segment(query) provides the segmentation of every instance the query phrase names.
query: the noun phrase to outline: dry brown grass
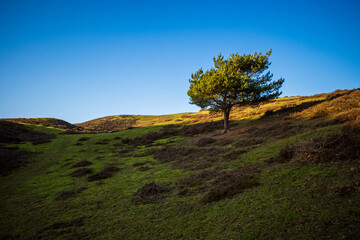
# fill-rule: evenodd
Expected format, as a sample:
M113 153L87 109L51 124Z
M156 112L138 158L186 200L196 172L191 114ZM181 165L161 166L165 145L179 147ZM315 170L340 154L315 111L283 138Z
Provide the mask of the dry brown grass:
M89 182L94 181L96 181L109 178L113 176L116 172L120 171L121 170L117 167L112 165L108 165L110 166L107 166L102 170L94 174L89 176L87 179Z
M343 112L341 112L336 115L335 116L334 120L341 123L355 121L360 121L360 105L359 108L350 109L350 110Z
M217 140L213 138L201 138L197 141L196 145L199 147L203 147L208 146L216 142Z
M82 137L78 139L79 142L84 141L86 141L90 139L89 137Z
M163 197L164 193L166 193L170 191L169 187L165 184L158 184L154 182L151 182L146 184L136 191L133 196L132 201L135 204L145 204L156 203L160 201Z
M174 136L178 133L177 132L169 131L164 131L162 132L150 132L139 137L137 137L133 139L125 138L127 139L122 139L122 143L125 144L129 144L134 146L149 145L153 143L154 141L167 138L173 136Z
M76 197L78 194L87 189L86 187L81 187L83 188L76 189L64 190L57 194L55 198L55 200L59 201L60 200L65 200L67 199Z
M259 120L251 121L245 124L238 125L231 129L231 131L226 134L219 136L215 137L216 142L211 145L216 146L225 146L231 144L234 148L239 148L244 151L247 151L256 147L263 143L268 141L272 139L280 139L288 137L303 131L303 127L301 125L297 124L295 120L287 117L276 117L277 121Z
M83 160L81 161L80 161L72 165L71 168L75 168L88 166L92 164L93 163L87 160Z
M211 122L208 122L191 125L186 125L179 131L179 135L184 137L193 136L200 134L211 133L218 130L219 131L223 129L223 121L215 121Z
M104 139L100 140L94 143L97 145L105 145L109 143L109 142L113 140L110 139Z
M154 154L154 158L163 163L171 162L173 167L179 169L195 170L196 169L203 169L211 167L215 162L220 161L224 161L223 155L232 149L225 149L213 147L207 148L200 148L180 146L165 146L158 149L153 149L149 150L149 154Z
M137 167L147 165L148 164L153 165L154 163L150 161L144 161L140 162L137 162L132 164L133 167Z
M83 123L77 124L76 125L89 131L98 132L111 132L123 130L128 129L128 128L133 126L136 122L136 118L134 116L128 115L116 115L118 116L113 116L100 118L88 121Z
M351 90L340 90L326 95L327 100L322 103L293 115L296 117L304 117L312 119L331 116L337 118L342 122L348 121L352 121L358 119L359 119L360 97L360 89L355 89Z
M57 137L53 134L47 134L33 131L32 129L25 125L16 123L14 122L6 121L2 121L1 119L0 124L0 143L13 144L15 144L23 142L31 142L35 145L48 142Z
M198 187L202 185L204 183L208 181L217 177L220 173L220 169L218 168L210 170L204 170L190 175L178 181L177 185L182 188L189 187L193 187L197 186Z
M327 162L342 161L360 159L360 128L358 124L347 124L340 133L336 133L328 135L324 137L315 138L300 142L295 145L287 146L281 149L274 161L282 163L283 162L287 162L293 159L299 162L304 163L316 163Z
M146 171L151 169L151 167L147 166L143 166L136 169L138 171Z
M350 183L348 183L343 185L335 188L334 191L335 193L341 197L349 197L356 194L360 194L360 181L358 180Z
M73 171L73 172L69 174L69 176L74 177L81 177L92 173L93 171L92 169L88 168L80 168Z
M47 126L62 129L82 130L82 128L75 125L69 123L63 120L52 118L12 118L8 119L1 119L4 120L17 123L22 123L38 125Z
M30 142L34 145L46 143L57 137L52 134L47 134L33 131L31 128L25 125L13 122L7 121L0 121L0 175L6 175L10 174L13 170L20 167L28 162L28 159L39 153L21 150L16 147L7 147L6 144L18 144L24 142Z
M214 181L209 182L200 189L206 192L205 193L202 199L202 203L209 203L220 200L226 198L230 198L242 192L246 189L256 186L258 184L257 179L259 172L258 166L248 166L246 167L239 168L235 170L227 171L223 172L216 177Z
M262 117L263 118L276 115L289 115L294 113L303 111L309 108L317 105L325 101L323 100L315 100L317 101L304 102L299 104L289 105L291 106L286 105L282 107L279 109L270 109L265 112Z
M11 147L13 148L7 147L6 147L0 144L0 175L5 176L9 174L14 170L18 168L27 163L29 158L33 156L38 153L26 151L21 151L17 148Z

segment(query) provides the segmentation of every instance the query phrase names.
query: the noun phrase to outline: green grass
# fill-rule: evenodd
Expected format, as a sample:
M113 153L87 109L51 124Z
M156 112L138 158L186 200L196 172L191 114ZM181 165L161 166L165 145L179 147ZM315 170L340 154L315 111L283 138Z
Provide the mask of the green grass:
M340 197L335 189L358 180L359 176L352 169L359 169L360 165L359 160L349 160L316 164L311 163L301 164L294 161L286 163L268 163L269 158L276 156L281 148L289 144L341 131L342 124L329 125L324 127L314 127L325 119L307 120L303 119L293 120L293 124L303 127L292 136L278 137L268 136L263 143L254 145L245 153L240 154L231 161L216 161L209 169L220 168L225 171L256 165L260 172L257 178L257 184L234 196L205 204L201 201L205 193L196 191L197 186L190 188L190 194L178 194L178 182L186 177L204 170L175 168L172 162L160 163L151 155L145 154L149 148L159 148L167 144L180 146L195 147L190 143L203 136L201 135L196 138L175 136L155 141L155 146L132 146L122 143L122 139L139 137L152 131L161 131L162 126L146 126L113 133L85 134L72 135L60 134L62 130L37 126L31 126L33 130L56 134L57 138L48 143L37 145L26 143L19 144L20 149L42 152L31 159L29 163L16 170L11 175L0 177L1 226L0 237L28 239L202 239L360 239L360 196L359 191L348 197ZM70 167L81 160L89 160L94 173L101 171L106 165L114 165L121 169L111 177L99 181L87 182L87 176L75 178L68 175L75 170ZM169 188L158 202L149 204L133 204L132 199L134 193L144 185L153 181ZM239 121L235 128L235 132L254 124L267 124L275 118L255 122L250 119ZM56 200L57 196L64 190L77 190L81 188L86 189L66 199ZM139 171L135 163L143 163L150 168L145 171ZM237 149L235 143L218 148ZM308 101L310 99L288 98L292 101ZM95 144L105 139L110 139L106 144ZM211 184L215 178L205 180L205 184ZM121 153L125 149L134 149L128 153ZM151 121L154 119L144 117L142 121ZM78 141L84 137L89 137L88 141ZM174 120L180 117L174 115Z
M131 203L132 196L137 189L149 182L165 183L174 188L176 182L186 174L182 169L173 169L170 164L160 164L152 165L150 170L141 172L132 167L133 163L144 161L154 161L151 156L137 157L120 157L108 150L110 145L120 140L113 140L105 145L93 145L97 141L103 139L112 139L116 137L136 137L158 128L154 127L134 129L116 133L87 135L90 139L83 142L83 146L73 146L82 135L60 135L50 143L40 145L22 144L21 148L45 152L33 159L32 163L21 168L11 175L1 179L1 219L2 233L23 238L38 236L49 238L71 239L77 236L81 238L92 237L106 239L238 239L281 239L285 237L292 239L340 239L343 235L350 236L359 232L344 224L356 222L355 216L359 213L359 198L354 199L350 202L335 195L331 189L349 180L342 175L351 168L352 162L340 165L328 164L316 164L300 165L293 163L264 167L259 179L259 185L231 198L208 204L202 204L199 199L202 195L178 196L170 194L158 204L135 205ZM267 159L277 154L280 148L285 144L339 130L339 126L334 125L262 145L243 155L240 160L232 162L227 167L231 169L241 164L263 163ZM97 172L109 163L114 163L122 169L111 178L103 180L101 184L86 181L86 177L75 179L67 175L72 171L65 163L74 163L84 159L94 162L91 166ZM52 224L85 216L85 224L80 227L67 227L63 229L51 229ZM54 200L57 194L63 190L81 188L88 188L76 197L59 201ZM57 130L40 128L44 132L53 132ZM102 153L94 154L95 149ZM157 141L165 143L168 139Z

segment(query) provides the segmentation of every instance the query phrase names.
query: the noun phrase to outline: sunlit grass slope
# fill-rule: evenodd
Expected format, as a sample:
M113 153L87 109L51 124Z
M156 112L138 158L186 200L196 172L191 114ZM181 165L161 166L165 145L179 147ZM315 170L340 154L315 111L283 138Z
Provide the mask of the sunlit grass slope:
M221 115L210 115L208 111L160 116L113 116L107 118L131 121L130 129L109 133L83 134L66 134L66 131L42 126L30 126L35 131L57 135L49 142L35 145L27 141L16 144L3 143L7 146L38 153L30 158L25 165L0 178L1 237L5 239L260 239L360 239L360 122L359 108L360 90L350 90L318 95L311 97L285 97L259 106L235 109L232 115L231 130L227 135L217 135L222 128ZM94 128L104 120L99 118L83 128Z
M11 122L27 124L44 126L57 128L62 129L78 129L78 127L63 120L52 118L11 118L9 119L0 119L1 120L11 121Z

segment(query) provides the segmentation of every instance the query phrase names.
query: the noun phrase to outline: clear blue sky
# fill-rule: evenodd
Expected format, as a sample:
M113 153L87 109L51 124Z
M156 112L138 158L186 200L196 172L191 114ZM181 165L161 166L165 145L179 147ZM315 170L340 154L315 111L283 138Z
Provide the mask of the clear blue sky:
M104 116L120 114L167 114L180 112L197 111L198 107L188 104L189 99L186 93L189 86L188 80L191 74L201 67L206 69L212 66L212 58L220 52L226 57L231 53L241 53L265 52L272 47L271 68L275 80L284 76L283 96L308 95L340 89L360 88L360 1L339 0L335 1L198 1L193 0L163 1L106 1L46 0L40 1L0 0L0 118L17 117L53 117L76 123Z

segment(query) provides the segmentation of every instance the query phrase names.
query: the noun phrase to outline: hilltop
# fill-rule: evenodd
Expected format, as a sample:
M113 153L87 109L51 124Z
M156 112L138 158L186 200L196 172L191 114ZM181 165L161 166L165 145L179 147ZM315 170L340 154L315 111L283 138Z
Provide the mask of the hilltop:
M223 135L218 135L223 126L221 115L202 110L196 113L184 113L157 116L119 115L101 118L77 124L70 124L62 120L14 119L0 122L0 151L3 157L2 165L7 167L0 178L1 224L0 237L6 239L226 239L360 239L360 88L304 97L283 97L257 106L237 108L231 113L231 131ZM15 159L14 164L9 166L9 159Z
M336 119L350 115L357 116L359 103L357 99L359 90L356 89L352 90L338 90L328 94L318 94L313 96L305 97L300 96L296 97L285 97L276 99L270 102L263 103L255 106L238 108L235 107L231 114L231 120L235 121L246 119L255 119L264 115L275 114L300 112L308 108L308 110L303 112L303 115L309 118L313 118L331 116ZM73 124L67 122L63 120L52 118L20 118L0 119L1 120L52 127L62 129L69 130L69 132L88 133L100 133L120 131L137 127L177 124L194 124L222 120L222 114L212 114L207 110L201 110L196 113L183 113L164 115L116 115L98 118L81 123Z
M82 129L77 126L63 120L54 118L3 118L5 119L0 119L0 120L12 122L17 123L21 123L33 125L37 125L51 127L60 129L79 130L81 131Z

